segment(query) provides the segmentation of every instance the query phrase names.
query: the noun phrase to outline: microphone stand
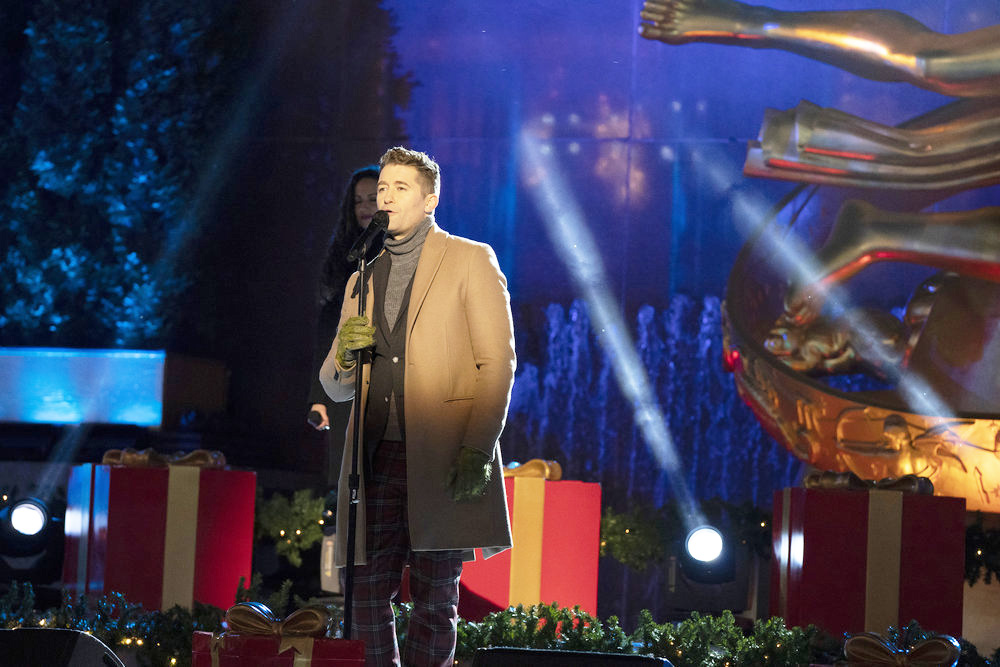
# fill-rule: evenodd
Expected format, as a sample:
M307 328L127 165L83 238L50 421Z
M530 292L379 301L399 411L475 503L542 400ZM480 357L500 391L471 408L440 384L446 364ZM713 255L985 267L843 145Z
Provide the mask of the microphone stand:
M361 407L363 387L363 368L370 354L369 348L358 350L355 380L355 391L353 405L353 425L352 464L348 482L349 490L349 500L345 581L344 612L344 626L343 635L344 639L351 639L354 572L355 563L356 541L357 506L359 502L360 477L358 463L361 441L363 433L360 427L361 419ZM358 268L360 291L358 315L365 316L367 295L366 264L367 247L365 247L358 260Z

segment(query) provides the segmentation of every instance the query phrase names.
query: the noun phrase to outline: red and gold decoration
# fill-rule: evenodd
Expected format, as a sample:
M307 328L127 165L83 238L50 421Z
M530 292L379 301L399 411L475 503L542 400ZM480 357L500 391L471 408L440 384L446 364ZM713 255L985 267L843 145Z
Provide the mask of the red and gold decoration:
M484 561L478 549L476 561L466 563L463 568L459 613L465 619L480 620L488 613L505 609L511 606L558 603L568 607L578 606L584 611L596 613L601 510L599 484L561 480L562 468L556 461L533 459L523 464L504 469L504 475L514 547Z
M787 488L775 493L772 528L771 615L783 617L790 627L815 624L835 636L843 632L882 631L891 626L900 627L915 619L920 625L957 636L961 636L965 562L965 504L963 499L938 497L920 492L911 493L868 485L858 488L859 479L828 477L813 488ZM888 488L899 480L884 484Z
M168 609L176 605L190 608L195 601L227 608L242 578L250 579L256 476L254 472L226 469L223 455L203 450L176 457L165 457L149 450L143 452L111 450L104 457L113 464L82 464L73 467L69 480L63 577L64 586L71 595L98 595L116 590L149 609Z
M331 624L331 616L326 608L309 606L295 611L283 619L278 618L270 608L260 602L241 602L229 608L225 616L227 630L222 633L194 632L192 640L192 667L325 667L357 665L364 665L364 644L359 641L331 639L327 637Z

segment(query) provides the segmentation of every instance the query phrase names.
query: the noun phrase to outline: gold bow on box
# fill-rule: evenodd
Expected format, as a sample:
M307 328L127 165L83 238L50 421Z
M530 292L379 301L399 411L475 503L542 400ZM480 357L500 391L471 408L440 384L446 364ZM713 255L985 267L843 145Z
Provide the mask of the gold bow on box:
M140 450L127 448L123 450L112 449L105 452L102 458L101 465L113 465L129 467L164 467L170 465L193 466L209 468L225 467L226 463L225 454L216 450L197 449L187 454L182 452L172 455L167 455L157 452L151 448Z
M523 464L516 464L512 463L503 469L503 477L540 477L547 480L554 481L560 480L562 476L562 472L561 465L556 461L552 460L532 459Z
M961 652L958 642L949 635L935 635L917 644L909 650L898 649L878 634L867 632L852 635L845 643L844 651L850 665L862 665L878 667L952 667L957 663Z
M867 490L892 490L923 495L934 495L934 486L930 479L910 474L897 478L890 477L875 481L864 480L852 472L839 473L814 471L808 474L803 481L804 488Z
M280 641L278 650L279 654L291 648L295 651L294 665L309 665L312 660L314 638L323 637L328 633L332 620L328 611L322 607L307 607L294 611L284 619L279 619L269 607L259 602L241 602L226 610L225 621L228 629L227 633L278 637ZM218 648L216 640L212 642L213 664L215 664Z

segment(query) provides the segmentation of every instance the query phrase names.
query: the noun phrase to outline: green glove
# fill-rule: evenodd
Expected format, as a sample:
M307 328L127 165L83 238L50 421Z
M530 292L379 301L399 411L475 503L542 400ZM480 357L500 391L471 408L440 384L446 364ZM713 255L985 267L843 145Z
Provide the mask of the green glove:
M484 494L491 476L491 457L480 450L472 447L462 446L448 474L448 486L451 492L452 499L456 501L471 500Z
M374 346L374 327L370 325L368 318L364 316L352 316L346 320L338 333L338 345L336 353L336 360L341 367L346 369L352 367L357 359L357 351L366 348Z

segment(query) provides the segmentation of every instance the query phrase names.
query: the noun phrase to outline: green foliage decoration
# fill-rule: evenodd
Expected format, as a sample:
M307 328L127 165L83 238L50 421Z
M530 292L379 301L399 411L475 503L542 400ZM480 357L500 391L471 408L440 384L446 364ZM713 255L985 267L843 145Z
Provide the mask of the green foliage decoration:
M276 553L286 558L293 565L299 568L302 564L302 553L313 547L321 541L323 536L322 527L325 500L309 489L297 490L291 497L275 492L265 501L261 495L258 496L255 517L255 538L274 542Z
M696 613L678 623L657 623L648 610L642 610L636 630L628 636L613 615L603 622L577 607L569 608L553 605L521 605L487 615L480 623L458 619L457 663L467 664L479 648L495 646L589 652L651 655L666 658L676 667L779 667L809 664L830 664L843 659L843 641L812 628L786 628L781 618L758 619L750 629L741 629L730 611L715 616ZM38 627L70 628L91 633L113 649L132 651L142 667L190 666L192 633L196 631L221 632L224 610L197 603L189 610L176 606L168 611L147 611L115 592L96 599L64 597L60 607L41 611L34 608L35 596L31 584L14 582L0 598L0 624L1 628ZM891 644L907 650L935 633L923 630L915 621L903 628L890 627L884 635ZM989 658L981 657L972 644L960 639L962 651L958 667L999 667L1000 649ZM290 581L265 601L281 617L288 614ZM413 604L395 605L398 640L405 641ZM240 582L238 597L262 601L258 574L246 590ZM312 604L295 598L295 608ZM343 617L341 609L333 611L335 621Z

